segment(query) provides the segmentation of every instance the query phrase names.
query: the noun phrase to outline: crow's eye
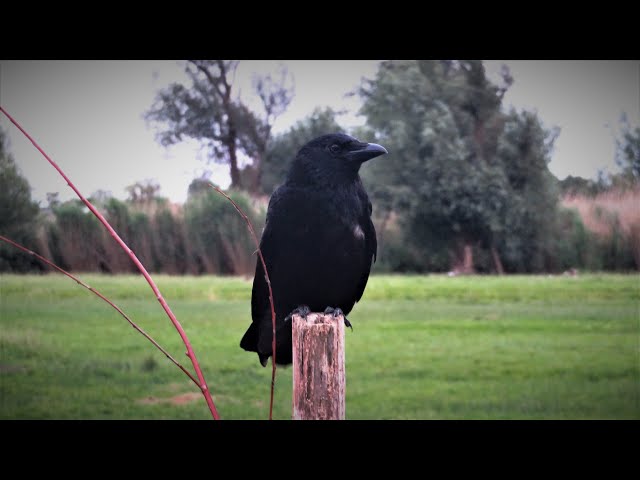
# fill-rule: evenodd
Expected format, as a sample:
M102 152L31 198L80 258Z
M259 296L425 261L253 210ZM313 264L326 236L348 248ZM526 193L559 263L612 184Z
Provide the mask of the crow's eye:
M336 144L334 144L329 147L330 151L335 154L339 152L340 150L340 146Z

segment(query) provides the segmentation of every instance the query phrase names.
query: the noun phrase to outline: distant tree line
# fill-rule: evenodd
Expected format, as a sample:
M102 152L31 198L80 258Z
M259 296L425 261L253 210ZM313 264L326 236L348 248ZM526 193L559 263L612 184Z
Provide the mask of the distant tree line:
M137 183L132 190L147 189L145 196L130 196L128 200L122 201L102 193L88 198L96 206L149 271L180 275L223 274L250 274L255 266L252 254L255 248L248 235L246 225L227 201L202 180L193 180L188 199L183 205L172 204L157 195L158 186ZM48 207L34 210L33 221L24 227L2 230L5 236L14 239L52 260L59 266L70 271L90 271L108 273L137 273L137 268L88 209L78 199L60 203L51 195ZM24 272L45 269L27 255L0 242L0 271ZM232 192L231 196L249 216L256 229L262 228L264 213L261 206L252 204L249 196L241 192Z
M382 143L390 154L364 165L361 175L373 202L379 249L375 272L480 272L517 273L560 272L570 269L611 270L640 270L640 213L633 206L640 202L640 131L623 118L615 156L621 171L591 180L571 176L559 181L547 168L559 130L544 126L535 113L504 108L502 98L514 81L505 68L496 84L488 78L481 61L383 61L374 79L364 81L359 91L367 124L348 132L364 140ZM339 124L340 114L330 109L319 109L278 136L270 132L275 118L285 111L294 94L289 77L283 68L276 75L256 76L253 87L263 109L257 114L233 95L233 74L239 62L188 62L186 66L192 85L171 85L159 93L146 118L159 127L158 140L167 146L188 137L198 139L209 151L209 159L229 165L232 196L251 217L258 233L262 227L269 195L282 182L291 159L306 141L328 132L345 131ZM192 182L185 205L172 204L158 195L159 186L148 182L131 185L127 201L116 200L104 192L96 192L91 198L150 271L174 274L251 274L256 261L244 221L203 177ZM135 268L81 203L74 201L59 203L54 193L43 209L31 200L28 182L21 176L2 141L0 153L0 232L46 254L63 268L113 273L134 272ZM43 268L28 256L0 244L0 271L31 271Z

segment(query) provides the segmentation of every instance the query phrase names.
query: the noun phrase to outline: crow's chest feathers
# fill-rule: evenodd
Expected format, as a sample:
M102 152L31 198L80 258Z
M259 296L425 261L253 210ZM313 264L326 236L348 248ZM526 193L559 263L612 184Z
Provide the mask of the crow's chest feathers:
M323 247L328 248L336 247L349 250L344 253L356 253L352 251L365 241L365 232L363 222L366 216L361 199L357 196L342 191L338 191L323 202L314 202L310 206L313 211L310 217L315 219L308 225L310 229L306 233L316 236L324 243Z

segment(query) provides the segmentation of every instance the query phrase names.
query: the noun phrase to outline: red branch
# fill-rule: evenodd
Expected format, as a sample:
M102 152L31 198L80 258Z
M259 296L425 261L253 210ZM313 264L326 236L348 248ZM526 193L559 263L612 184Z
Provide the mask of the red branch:
M4 236L0 235L0 240L4 241L25 252L34 256L63 274L77 282L77 283L93 293L112 307L123 317L128 321L131 326L145 337L155 346L170 360L179 368L200 388L198 381L178 362L162 347L150 336L141 328L130 319L120 308L99 292L81 280L44 257Z
M271 308L272 326L272 376L270 398L270 403L269 420L272 420L272 416L274 393L276 370L276 318L271 284L264 258L261 251L258 239L252 224L248 217L237 204L234 200L216 186L211 183L209 184L219 193L229 200L246 222L257 248L257 253L261 261L265 274L265 279L267 283L269 292L269 299Z
M169 317L180 336L187 349L186 353L191 361L197 375L199 381L200 389L204 396L213 417L216 420L220 418L194 352L184 330L166 302L155 283L145 268L134 253L119 236L99 211L84 197L56 163L49 157L28 133L0 106L0 111L6 115L9 119L31 142L58 172L65 180L69 186L89 209L99 220L105 227L116 241L125 251L140 271L150 286L159 302Z

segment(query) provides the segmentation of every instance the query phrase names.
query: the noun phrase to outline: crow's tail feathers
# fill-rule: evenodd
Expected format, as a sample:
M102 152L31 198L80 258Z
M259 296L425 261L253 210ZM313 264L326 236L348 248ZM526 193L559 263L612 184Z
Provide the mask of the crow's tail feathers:
M269 356L270 355L266 355L259 353L258 353L259 359L262 366L266 368Z
M254 321L249 327L241 340L240 345L244 350L258 353L259 359L263 367L266 367L270 354L263 354L258 351L259 331L258 324Z
M244 350L249 351L257 352L258 340L258 328L256 322L252 322L241 340L240 345Z

